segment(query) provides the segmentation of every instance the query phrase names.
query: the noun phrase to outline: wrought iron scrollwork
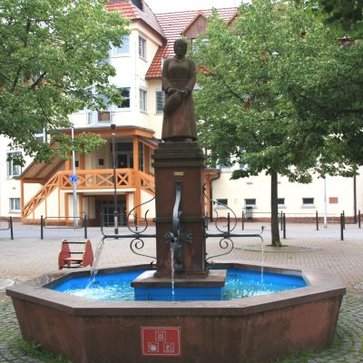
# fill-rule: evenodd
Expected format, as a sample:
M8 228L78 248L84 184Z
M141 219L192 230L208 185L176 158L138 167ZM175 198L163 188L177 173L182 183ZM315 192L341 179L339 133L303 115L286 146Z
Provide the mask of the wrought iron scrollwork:
M206 263L213 258L223 256L231 253L234 248L234 242L232 238L240 237L241 238L247 238L251 237L260 238L261 242L263 241L262 234L264 230L264 226L261 226L261 233L232 233L235 229L237 225L237 217L235 213L231 208L224 204L217 201L212 200L206 195L204 189L204 196L211 202L216 205L221 205L230 211L233 215L232 222L232 227L231 222L230 213L228 213L226 221L225 230L221 229L219 226L221 218L219 217L217 209L214 210L217 216L214 223L216 228L219 233L209 233L205 230L205 237L221 237L219 243L219 247L223 250L227 250L220 254L214 255L206 258Z
M130 248L133 253L137 255L154 259L157 259L155 258L157 257L138 252L144 248L145 244L144 240L140 238L135 238L131 240L130 244Z
M139 234L145 232L149 225L148 223L147 216L149 210L146 211L144 215L143 222L144 220L144 226L142 230L140 231L138 230L138 226L137 215L133 212L142 206L146 204L150 203L155 199L155 195L154 197L147 201L136 206L128 213L126 221L126 225L130 232L135 234ZM134 220L135 230L131 227L130 216L134 215Z
M207 258L206 257L206 262L213 258L218 257L229 254L234 248L234 243L232 239L228 237L222 237L219 242L219 246L222 250L226 250L226 252L216 255L211 256Z
M110 238L115 239L131 239L130 246L131 251L135 254L141 256L150 258L156 260L156 256L152 256L141 252L141 251L145 246L144 238L156 238L156 233L149 234L145 232L149 226L148 222L147 217L149 210L146 211L143 218L144 223L143 228L139 230L139 226L137 222L137 217L134 213L135 210L145 204L152 202L156 198L154 197L149 200L136 206L128 213L127 217L126 226L131 233L125 234L105 234L102 226L101 231L103 235L103 240ZM134 229L131 225L131 215L135 216L135 226Z

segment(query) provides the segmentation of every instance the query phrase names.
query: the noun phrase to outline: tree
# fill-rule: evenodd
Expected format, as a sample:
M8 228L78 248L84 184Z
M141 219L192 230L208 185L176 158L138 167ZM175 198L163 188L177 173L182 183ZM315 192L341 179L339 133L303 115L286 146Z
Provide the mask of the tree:
M109 85L109 77L115 75L115 70L103 60L108 59L108 51L111 44L119 47L126 32L127 23L118 13L106 11L106 0L25 0L21 1L1 0L0 7L0 133L10 139L12 148L22 148L27 155L35 156L38 160L49 162L54 156L67 157L74 146L80 151L88 152L102 143L102 139L94 135L81 135L73 146L69 137L61 133L58 129L71 127L67 116L77 110L87 107L92 109L105 108L105 98L98 95L106 95L110 101L116 101L120 97L115 87ZM33 135L43 129L52 136L54 142L52 146L38 141Z
M301 126L295 129L301 141L304 140L307 152L311 150L320 157L320 173L351 175L355 173L358 165L362 165L363 161L363 25L362 17L363 5L362 0L349 0L345 1L329 0L318 0L323 20L336 34L333 57L325 62L308 62L299 64L297 60L292 61L296 67L291 67L288 77L282 91L289 97L297 111ZM311 74L309 82L304 81L304 74Z
M194 55L198 64L203 66L198 79L201 89L196 95L197 115L204 120L200 125L200 138L202 145L210 151L210 163L223 162L239 163L244 167L234 172L233 178L255 175L264 172L271 176L271 222L272 244L276 246L280 245L277 202L278 194L278 175L283 175L294 181L307 182L311 180L310 170L317 165L318 156L314 149L308 154L295 134L300 122L299 114L292 99L286 90L286 78L296 71L291 68L307 62L315 65L326 62L333 57L336 48L328 29L307 9L294 2L275 2L268 0L254 0L251 5L242 6L232 24L226 24L215 13L209 23L207 30ZM300 82L309 83L310 74L302 72Z
M362 30L363 12L363 0L318 0L318 5L320 5L321 9L327 14L326 21L327 24L332 24L334 23L341 27L345 32L360 34L361 37L363 34Z

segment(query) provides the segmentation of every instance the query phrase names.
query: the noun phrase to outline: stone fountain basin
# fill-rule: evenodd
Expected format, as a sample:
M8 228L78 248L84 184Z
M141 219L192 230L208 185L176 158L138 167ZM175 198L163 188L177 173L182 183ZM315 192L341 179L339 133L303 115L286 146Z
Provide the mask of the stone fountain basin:
M62 293L43 287L47 283L69 275L89 274L89 270L66 273L47 274L29 283L25 283L7 288L6 292L12 298L23 338L39 344L76 362L98 363L102 362L113 363L152 363L156 362L213 363L225 362L234 363L269 362L303 350L324 347L330 344L335 332L341 302L346 290L342 283L324 271L265 266L264 271L301 275L309 283L307 287L270 294L229 301L200 301L188 302L138 301L132 302L91 300ZM261 266L244 263L215 264L214 268L234 268L259 270ZM118 271L143 268L148 269L151 265L135 265L102 271Z

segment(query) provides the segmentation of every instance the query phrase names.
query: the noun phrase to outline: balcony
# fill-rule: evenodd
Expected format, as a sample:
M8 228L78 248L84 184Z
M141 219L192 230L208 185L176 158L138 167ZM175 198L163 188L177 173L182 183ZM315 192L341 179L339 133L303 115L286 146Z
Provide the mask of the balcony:
M42 202L46 200L55 189L64 190L71 190L73 187L70 177L73 171L68 170L64 171L59 171L51 178L42 187L24 206L22 210L22 218L28 217ZM77 188L79 191L91 190L95 192L98 190L113 190L115 186L114 183L114 169L94 169L92 170L77 170ZM151 195L155 194L154 176L141 171L127 168L123 169L116 169L116 189L119 190L126 189L143 190Z

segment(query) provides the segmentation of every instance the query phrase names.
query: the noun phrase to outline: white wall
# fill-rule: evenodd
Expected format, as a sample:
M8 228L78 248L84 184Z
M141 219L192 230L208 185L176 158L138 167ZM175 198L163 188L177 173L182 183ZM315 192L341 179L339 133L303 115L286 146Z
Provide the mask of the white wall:
M13 177L8 175L8 170L7 153L13 150L8 147L9 139L1 135L0 136L0 216L5 217L20 217L20 212L14 212L10 211L10 198L20 198L21 192L20 185L20 181ZM31 160L29 157L25 157L25 164L22 170L29 164Z
M285 205L278 209L290 215L303 216L313 216L317 210L320 216L323 216L325 212L325 203L328 216L339 216L343 210L346 216L352 216L354 196L353 187L353 178L336 177L326 176L326 190L324 186L324 179L318 178L314 178L312 183L307 184L293 183L289 182L287 178L283 177L279 177L278 182L278 197L285 199ZM228 199L228 206L234 210L236 214L240 217L245 207L245 199L256 199L256 206L253 210L256 216L262 216L270 211L271 183L270 177L263 174L256 176L234 180L229 180L232 175L232 170L225 170L221 172L221 177L213 183L213 199ZM363 178L360 174L357 178L357 209L363 211L363 192L362 188L363 182ZM311 206L304 206L302 202L302 198L314 198L314 204ZM219 208L218 213L224 216L229 211ZM326 191L326 204L325 201L325 189Z

